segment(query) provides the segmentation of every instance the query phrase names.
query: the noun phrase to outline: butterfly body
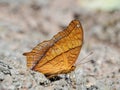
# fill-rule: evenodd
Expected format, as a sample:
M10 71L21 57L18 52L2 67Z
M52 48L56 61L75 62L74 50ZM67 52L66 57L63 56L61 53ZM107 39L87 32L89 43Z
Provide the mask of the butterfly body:
M77 20L73 20L66 29L60 32L54 36L51 40L45 41L39 44L30 52L24 53L23 56L24 54L27 58L27 66L33 70L40 72L48 76L60 74L65 73L69 73L69 72L74 70L75 68L74 64L80 52L83 42L83 32L82 27L79 21Z

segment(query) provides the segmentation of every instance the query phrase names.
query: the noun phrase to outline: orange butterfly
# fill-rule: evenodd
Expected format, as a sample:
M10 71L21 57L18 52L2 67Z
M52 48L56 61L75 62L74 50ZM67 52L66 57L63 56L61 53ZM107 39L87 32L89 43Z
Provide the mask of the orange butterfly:
M58 74L69 73L69 72L74 70L75 68L74 64L80 52L83 42L83 30L81 25L79 21L77 20L73 20L66 29L62 31L57 34L51 39L47 41L44 41L36 46L31 52L29 52L22 54L25 55L27 58L27 66L33 70L40 72L44 74L49 77L50 76L54 76Z

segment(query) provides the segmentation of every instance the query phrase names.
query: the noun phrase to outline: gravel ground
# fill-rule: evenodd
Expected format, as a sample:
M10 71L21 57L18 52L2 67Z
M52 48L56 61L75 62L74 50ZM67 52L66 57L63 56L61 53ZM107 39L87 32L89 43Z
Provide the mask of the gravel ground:
M107 12L103 11L85 11L80 9L75 2L66 0L66 2L62 3L58 1L51 2L47 1L37 0L42 2L36 3L35 1L31 3L27 3L27 0L26 0L26 4L11 3L9 4L5 2L0 4L0 12L1 10L0 17L0 90L57 90L112 90L120 90L120 46L120 10ZM61 79L52 81L47 79L43 74L27 69L26 64L26 58L22 54L27 51L29 51L35 46L39 43L44 40L50 39L53 35L60 31L67 26L72 19L79 19L83 26L85 36L84 43L82 48L81 53L76 63L76 70L66 75L60 75ZM91 52L93 52L93 54L81 61L86 56ZM61 4L64 6L59 8ZM71 2L73 6L71 8ZM90 62L83 63L87 61ZM48 10L49 7L49 12Z

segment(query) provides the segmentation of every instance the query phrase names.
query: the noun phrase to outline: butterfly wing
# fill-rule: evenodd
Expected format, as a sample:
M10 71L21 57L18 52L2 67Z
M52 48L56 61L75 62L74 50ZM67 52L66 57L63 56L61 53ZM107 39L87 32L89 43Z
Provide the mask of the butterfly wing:
M32 68L34 68L32 67L36 65L36 64L44 55L51 46L52 44L51 45L50 40L46 41L44 41L36 46L37 47L33 48L34 49L30 52L23 53L23 56L24 54L27 58L27 67Z
M83 31L80 22L77 20L73 20L66 29L62 31L57 34L50 40L49 40L46 42L38 44L31 52L25 54L23 54L27 56L27 61L28 66L32 66L32 69L44 73L42 74L50 75L58 73L66 73L71 71L71 68L74 64L79 54L81 47L83 43ZM47 43L46 45L42 45L45 43ZM30 59L28 58L33 57Z

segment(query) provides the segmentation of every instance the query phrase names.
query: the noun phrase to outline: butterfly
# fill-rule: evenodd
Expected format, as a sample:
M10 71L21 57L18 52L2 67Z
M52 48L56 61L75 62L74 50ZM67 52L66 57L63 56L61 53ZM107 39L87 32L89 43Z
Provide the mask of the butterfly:
M54 36L50 40L44 41L43 42L38 44L37 46L32 49L32 51L24 53L23 55L25 55L27 59L27 67L31 69L32 70L37 71L42 73L48 77L53 76L55 76L59 74L65 74L70 72L74 70L75 68L75 63L79 55L81 48L83 44L83 30L81 25L79 21L80 20L73 20L68 26L68 27Z

